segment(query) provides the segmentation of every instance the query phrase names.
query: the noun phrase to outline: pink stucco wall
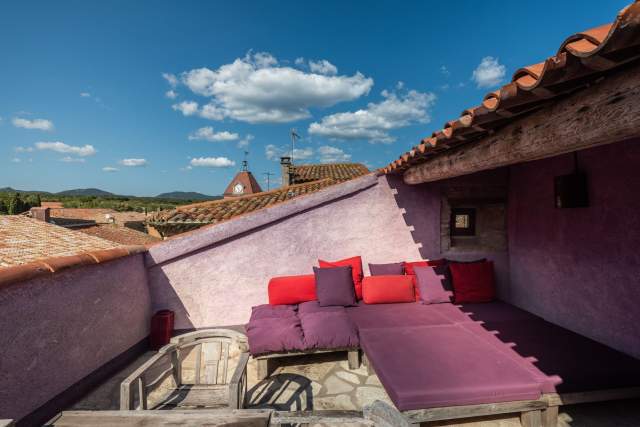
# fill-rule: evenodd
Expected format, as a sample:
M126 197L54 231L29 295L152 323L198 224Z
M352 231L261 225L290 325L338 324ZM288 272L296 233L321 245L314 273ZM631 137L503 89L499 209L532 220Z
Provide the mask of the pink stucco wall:
M571 209L554 209L553 177L571 172L573 167L572 155L568 155L519 165L511 167L508 221L510 257L510 298L512 302L553 322L640 358L640 227L640 140L617 143L579 152L579 164L588 173L590 204L589 208Z
M199 328L216 325L237 325L247 323L252 306L267 303L267 283L270 277L281 275L310 274L319 257L329 260L361 255L368 275L367 263L383 263L439 257L440 243L440 187L408 186L402 183L401 177L380 177L376 185L307 210L178 258L149 267L149 278L154 310L166 308L176 311L176 329ZM506 254L496 254L501 277L506 277L508 263ZM455 254L456 259L469 259L487 254ZM184 239L197 239L193 235Z
M0 289L0 418L20 419L125 351L147 336L150 312L150 302L143 256L139 254L100 264L68 269L55 274L5 286Z

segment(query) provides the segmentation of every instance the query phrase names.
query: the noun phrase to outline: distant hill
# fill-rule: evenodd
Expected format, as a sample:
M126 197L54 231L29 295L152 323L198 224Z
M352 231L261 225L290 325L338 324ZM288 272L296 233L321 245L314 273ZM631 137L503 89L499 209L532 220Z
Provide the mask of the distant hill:
M182 200L213 200L221 198L221 196L211 196L196 192L189 192L175 191L173 192L169 192L160 194L155 197L160 198L164 198Z
M90 188L86 189L76 189L68 190L56 193L54 194L62 196L114 196L114 194L106 191L94 188Z
M31 193L36 194L34 193L47 194L45 195L51 194L51 193L43 191L30 191L20 190L14 189L10 187L2 187L4 188L0 188L0 193Z

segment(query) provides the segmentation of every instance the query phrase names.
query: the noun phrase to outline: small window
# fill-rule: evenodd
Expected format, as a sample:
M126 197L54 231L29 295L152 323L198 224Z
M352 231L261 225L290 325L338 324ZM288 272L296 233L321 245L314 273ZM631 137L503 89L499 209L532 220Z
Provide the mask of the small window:
M450 228L451 236L475 236L475 230L476 210L473 208L452 208L451 215Z

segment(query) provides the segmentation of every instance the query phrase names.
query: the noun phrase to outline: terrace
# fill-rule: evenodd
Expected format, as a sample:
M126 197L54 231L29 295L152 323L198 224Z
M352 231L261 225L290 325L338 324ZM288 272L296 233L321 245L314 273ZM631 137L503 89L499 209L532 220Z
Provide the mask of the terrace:
M384 169L299 194L269 201L267 205L149 246L131 246L93 250L0 269L0 348L4 348L0 368L0 417L17 420L17 425L42 425L63 410L118 410L121 381L153 355L148 346L151 313L166 309L175 312L175 334L217 327L244 330L254 307L268 303L267 283L271 277L311 273L319 258L334 260L361 255L366 277L370 274L367 264L447 258L462 261L485 259L493 261L497 298L558 332L540 339L543 344L571 337L566 353L580 356L562 360L565 366L585 364L600 371L577 371L584 388L554 395L558 426L637 425L640 421L637 399L640 395L633 365L640 358L639 259L637 245L640 240L640 144L640 3L634 2L611 24L569 37L553 58L517 71L513 82L487 95L481 105L470 109ZM368 364L350 367L343 352L281 358L265 373L257 356L248 361L246 411L269 408L280 411L361 411L380 400L397 407L397 400L389 397L396 384L381 363L421 356L428 371L429 356L392 345L383 357L374 336L361 327L360 340ZM524 399L509 412L504 401L483 401L481 407L464 404L425 408L424 416L439 413L444 420L425 425L524 426L557 424L544 396ZM544 364L547 347L528 347L516 337L519 328L447 318L443 328L477 337L498 329L495 353L511 359L514 351L547 377L559 376L559 385L567 378ZM593 387L617 381L625 365L606 363L605 354L630 363L622 388ZM176 413L175 418L188 425L217 414L205 411L201 415ZM423 384L435 399L450 391L444 386ZM406 304L422 314L408 320L415 322L434 305ZM473 313L455 304L433 304L450 307L448 315ZM587 341L597 352L570 353ZM563 177L587 176L587 185ZM442 352L458 357L461 353L442 345Z

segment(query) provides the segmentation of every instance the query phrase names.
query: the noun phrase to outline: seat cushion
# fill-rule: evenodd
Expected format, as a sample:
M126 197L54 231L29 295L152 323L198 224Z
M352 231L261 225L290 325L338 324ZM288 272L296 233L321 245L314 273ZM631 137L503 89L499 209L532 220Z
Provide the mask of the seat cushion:
M317 301L313 301L300 304L299 309L299 316L304 336L305 347L307 350L314 349L322 349L355 348L359 347L358 331L355 325L348 315L345 308L340 306L321 307Z
M250 353L255 356L263 354L301 351L305 349L303 333L300 320L295 311L288 306L279 306L261 305L253 308L250 320L246 327Z
M436 309L431 309L437 305L429 306L414 302L408 303L382 304L368 304L361 302L355 307L350 307L346 308L347 313L359 330L375 328L394 328L416 326L450 324L453 322ZM453 308L453 304L442 304L437 306L451 305Z
M533 374L510 358L460 325L445 325L398 328L364 329L360 331L361 346L393 402L401 411L446 406L465 405L536 399L541 396L541 385Z

